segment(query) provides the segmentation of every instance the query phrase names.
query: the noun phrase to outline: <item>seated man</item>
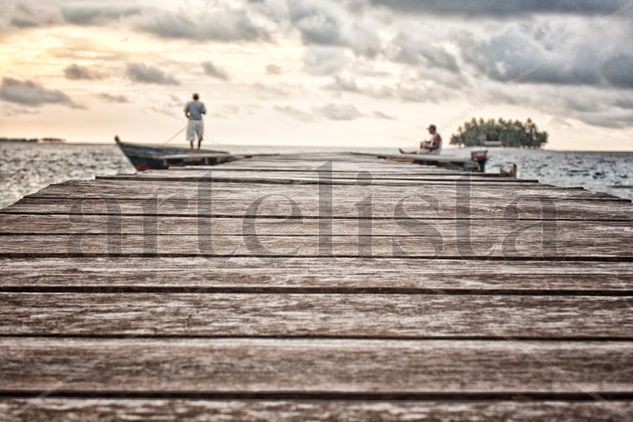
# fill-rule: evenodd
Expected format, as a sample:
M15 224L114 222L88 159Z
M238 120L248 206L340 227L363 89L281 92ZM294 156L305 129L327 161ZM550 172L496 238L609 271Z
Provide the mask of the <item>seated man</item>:
M427 128L432 137L428 140L420 143L420 149L417 151L408 152L401 149L398 150L402 154L435 154L439 155L441 153L442 143L442 139L437 130L435 125L431 125Z

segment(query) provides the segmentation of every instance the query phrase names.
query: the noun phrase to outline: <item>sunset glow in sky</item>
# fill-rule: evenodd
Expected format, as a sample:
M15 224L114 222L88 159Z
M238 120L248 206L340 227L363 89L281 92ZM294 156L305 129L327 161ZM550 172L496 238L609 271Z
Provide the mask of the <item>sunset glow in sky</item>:
M181 2L158 0L117 1L0 0L0 137L60 137L79 142L110 142L115 133L130 141L161 143L185 125L182 106L197 91L208 107L207 132L213 141L224 144L309 145L368 147L412 147L425 136L423 128L435 122L446 140L463 121L475 117L531 118L551 134L548 149L633 150L633 0L503 0L189 0Z

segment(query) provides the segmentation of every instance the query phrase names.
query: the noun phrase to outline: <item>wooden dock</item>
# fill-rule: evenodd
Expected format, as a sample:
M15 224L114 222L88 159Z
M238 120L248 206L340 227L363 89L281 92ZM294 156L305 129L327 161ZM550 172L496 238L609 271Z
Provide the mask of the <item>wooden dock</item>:
M629 201L577 188L555 187L528 180L450 170L361 156L315 154L307 156L276 156L245 159L208 168L189 167L63 183L47 187L0 212L0 419L29 421L104 420L294 420L610 420L633 420L633 208Z

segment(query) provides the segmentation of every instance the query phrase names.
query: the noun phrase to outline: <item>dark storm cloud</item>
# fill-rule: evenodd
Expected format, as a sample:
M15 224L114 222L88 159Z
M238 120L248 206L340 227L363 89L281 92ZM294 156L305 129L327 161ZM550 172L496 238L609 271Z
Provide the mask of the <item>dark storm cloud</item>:
M606 78L609 83L615 86L625 88L629 88L633 89L633 56L629 55L618 55L606 61L604 65L604 73Z
M633 96L628 96L630 97L625 97L617 99L614 103L615 106L624 109L628 109L633 110Z
M105 75L88 67L82 66L75 64L71 64L64 69L64 74L67 79L76 80L91 80L104 79Z
M9 102L27 106L37 107L49 104L60 104L74 107L78 107L63 91L48 89L37 83L28 80L22 81L7 77L4 77L0 86L0 99Z
M371 4L388 8L397 11L407 13L417 13L437 15L488 16L492 17L519 16L525 14L553 14L557 13L590 15L595 14L610 14L625 4L626 0L369 0Z
M129 63L126 68L126 72L129 78L135 82L150 83L165 85L179 85L179 82L175 78L156 67L146 65L142 63Z
M594 46L587 44L573 50L557 54L546 49L540 42L516 27L510 27L486 40L480 41L467 40L462 46L462 52L466 61L475 65L478 70L494 80L505 82L512 80L517 80L523 83L592 85L600 84L602 80L598 52Z
M458 42L464 63L474 66L473 70L492 80L502 82L514 81L525 84L570 85L599 87L605 89L633 89L633 49L626 39L626 30L621 30L624 23L611 25L608 30L604 27L600 33L590 33L586 36L575 26L553 43L551 32L542 38L538 29L531 32L519 25L511 25L487 39L477 39L471 36L462 37ZM554 28L557 34L565 30L564 26L566 21L562 20ZM569 45L569 40L577 40Z
M227 72L210 61L205 62L201 63L203 70L207 76L211 76L218 79L224 80L228 80L229 76Z

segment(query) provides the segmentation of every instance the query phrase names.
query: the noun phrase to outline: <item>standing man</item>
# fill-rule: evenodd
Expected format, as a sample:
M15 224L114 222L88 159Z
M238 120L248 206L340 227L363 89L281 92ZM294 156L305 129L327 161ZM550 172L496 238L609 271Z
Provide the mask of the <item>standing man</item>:
M203 117L206 113L206 108L203 102L199 101L199 95L196 93L193 94L193 100L187 103L184 109L185 114L188 120L187 133L187 139L190 143L191 151L194 152L194 143L196 136L198 140L198 150L200 150L204 135L204 126Z
M429 140L421 142L419 151L407 152L399 148L400 154L433 154L438 155L441 153L442 145L442 139L439 133L437 133L437 129L435 125L431 124L427 129L431 137Z

